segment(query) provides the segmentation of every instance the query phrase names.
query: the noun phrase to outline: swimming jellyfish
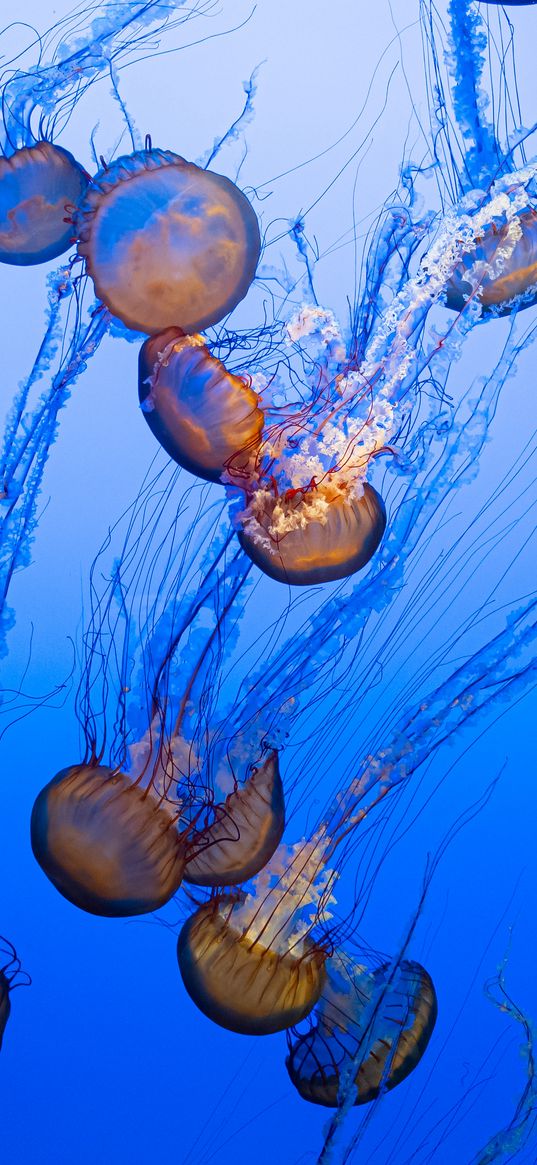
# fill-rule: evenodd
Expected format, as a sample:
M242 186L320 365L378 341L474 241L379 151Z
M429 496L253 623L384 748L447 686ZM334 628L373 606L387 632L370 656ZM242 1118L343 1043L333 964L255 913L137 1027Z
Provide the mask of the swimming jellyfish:
M535 208L535 162L527 162L523 146L530 133L515 117L519 105L510 92L507 63L490 36L487 23L471 0L449 0L449 52L438 51L436 42L434 5L422 3L421 8L431 55L431 74L435 78L430 93L436 174L441 188L451 178L451 191L456 191L462 213L472 214L495 188L502 191L503 199L474 240L468 240L462 260L453 272L446 285L446 306L460 312L469 301L481 305L482 318L499 316L533 305L537 298L537 212ZM498 56L498 73L501 92L491 101L482 84L485 61L490 68L495 52ZM524 200L520 200L516 188L522 176L527 190ZM440 63L443 56L447 66L448 76L446 86L441 78ZM504 117L488 118L489 109L494 114L496 106L506 108ZM448 89L451 103L450 117L445 115ZM515 213L509 204L514 195L518 203ZM511 83L516 93L517 85L515 72ZM518 150L520 159L517 167L514 160Z
M346 849L364 821L447 741L463 726L535 681L537 656L520 665L521 650L535 642L537 600L533 599L494 637L405 715L394 731L392 742L362 761L356 778L337 794L325 818L295 845L282 842L270 860L242 893L213 896L186 920L177 939L178 963L183 982L194 1003L211 1021L241 1034L264 1035L295 1026L313 1010L325 990L331 939L329 927L330 907ZM492 692L483 678L493 671L497 678ZM435 1004L429 992L431 1023ZM420 1020L414 1034L419 1034Z
M311 1030L301 1035L288 1033L287 1069L292 1082L303 1099L329 1107L337 1107L341 1083L354 1065L355 1106L377 1099L383 1089L390 1090L406 1078L419 1062L428 1045L437 1018L437 1002L435 989L429 973L417 962L402 960L393 966L387 963L373 970L357 965L341 951L326 962L326 980Z
M15 151L11 156L0 157L0 261L16 265L26 265L43 263L55 258L67 250L74 241L72 215L87 186L88 176L67 150L50 142L38 141L35 145L24 147Z
M73 904L91 913L106 916L136 915L157 909L170 899L180 885L184 868L184 840L176 826L177 814L160 802L151 789L141 787L124 773L111 770L105 766L90 763L75 765L61 771L41 790L34 805L31 820L31 840L34 856L52 883Z
M277 752L272 750L261 764L250 774L245 782L229 795L224 801L213 806L214 820L204 828L198 828L189 837L189 853L184 878L184 882L207 887L230 887L246 881L257 874L271 858L281 840L285 825L285 802ZM200 848L196 851L196 842Z
M86 663L79 690L81 727L86 739L86 760L61 771L39 792L32 811L31 839L34 856L53 885L72 903L88 912L108 916L134 915L159 909L175 894L183 878L199 886L231 887L256 874L273 854L280 841L285 823L285 803L277 753L272 749L248 767L247 777L240 784L231 776L231 791L224 797L215 796L207 773L198 765L195 746L185 733L195 682L208 659L210 682L215 687L220 658L214 646L225 640L227 615L244 584L244 563L237 562L235 573L225 560L218 576L217 565L222 552L216 552L216 559L198 581L195 596L174 597L171 604L180 629L170 627L167 608L158 612L159 592L153 609L154 629L149 641L136 644L132 627L127 625L124 651L119 654L126 669L117 680L118 697L114 725L118 731L115 764L100 764L105 744L97 740L98 717L91 708L95 671L100 678L110 612L119 594L117 579L97 606L99 625L90 625ZM132 702L139 704L137 737L133 741L124 712L125 694L132 691ZM180 644L191 633L196 649L190 649L188 666L181 666ZM141 670L140 686L130 676L135 662ZM169 676L173 667L179 672L175 692ZM213 626L206 627L207 616L217 607ZM104 689L112 689L112 677L104 680ZM150 561L149 570L152 575L156 564Z
M229 373L222 362L210 354L202 335L185 336L179 329L170 329L148 339L141 348L139 359L139 397L143 415L154 435L171 458L190 472L209 481L219 481L225 470L230 468L235 473L245 472L249 460L260 442L264 419L257 395L246 379Z
M147 148L116 159L93 178L75 219L79 254L84 257L88 274L92 277L98 297L128 328L152 334L174 326L190 334L221 320L244 298L255 275L261 244L257 216L245 195L226 177L201 168L169 151Z
M11 1013L10 995L16 986L29 985L31 981L29 975L21 970L21 963L14 947L8 940L0 935L0 960L3 956L7 960L0 965L0 1048L1 1050L4 1033Z

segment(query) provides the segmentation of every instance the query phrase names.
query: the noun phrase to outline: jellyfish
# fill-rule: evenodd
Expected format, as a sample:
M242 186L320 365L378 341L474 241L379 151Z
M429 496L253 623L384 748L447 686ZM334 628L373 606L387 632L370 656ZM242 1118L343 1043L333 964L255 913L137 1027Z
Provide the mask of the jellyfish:
M529 134L515 118L518 103L510 98L507 62L500 56L498 64L500 95L492 103L482 84L483 66L494 50L485 21L471 0L449 3L450 33L450 51L446 55L448 79L445 88L441 76L436 41L434 5L422 3L422 15L431 52L434 89L431 95L433 109L448 107L447 92L449 88L453 117L442 116L434 126L435 160L440 164L435 169L442 190L446 182L446 174L450 175L451 186L463 211L480 205L494 186L500 185L506 196L498 216L491 216L481 233L467 245L464 256L447 282L445 302L448 308L460 312L470 303L480 304L482 318L502 316L534 304L537 297L537 261L535 193L535 166L525 158L524 143ZM513 212L509 206L511 188L516 186L519 173L525 174L526 197ZM505 108L506 119L489 120L489 106L494 114L496 106ZM518 166L513 163L518 151L520 158ZM512 86L516 91L516 74Z
M209 823L187 822L180 816L186 812L186 797L163 795L154 771L145 786L131 771L128 775L94 763L70 766L56 775L38 794L31 815L31 843L35 858L56 889L73 904L87 912L108 917L130 916L154 911L167 904L184 880L198 886L232 887L255 875L274 854L283 833L285 819L284 798L277 757L273 752L227 800L210 805Z
M167 902L180 886L184 867L184 841L177 829L175 815L159 802L150 789L141 788L122 773L113 772L103 765L73 765L57 774L38 795L32 811L31 824L31 840L34 856L54 886L73 904L90 913L113 917L139 914L156 910Z
M273 855L282 838L285 825L285 802L277 752L273 749L260 766L254 769L248 779L213 810L214 821L204 829L199 829L189 836L189 855L184 877L185 882L204 887L230 887L244 882L259 873ZM194 851L197 841L200 847L199 852Z
M291 944L287 950L275 947L279 937L270 931L273 905L279 911L277 883L289 876L293 883L299 862L303 860L309 836L300 845L300 855L284 851L268 853L273 844L281 845L280 825L281 815L271 813L267 819L270 848L258 843L265 827L265 819L256 823L255 834L248 842L246 856L242 851L242 842L246 841L243 812L247 815L247 802L258 804L256 776L264 766L259 750L246 748L234 731L237 722L247 738L252 718L256 718L255 730L267 735L267 745L274 756L272 732L283 701L282 690L288 705L301 696L305 727L303 748L300 753L295 743L297 762L307 774L300 788L307 807L307 781L316 782L318 770L305 762L304 751L313 749L320 733L308 740L308 728L316 715L326 728L327 714L321 715L319 700L312 691L311 703L305 707L308 682L324 683L324 697L329 700L332 692L338 692L343 712L338 727L357 733L358 705L353 707L354 677L350 663L343 683L340 662L346 652L346 660L360 664L367 620L371 615L371 626L378 612L385 612L390 600L402 585L404 568L428 534L442 491L448 488L450 470L456 469L455 480L469 471L463 458L479 450L487 425L487 418L470 410L471 433L465 432L462 413L451 410L434 375L441 363L434 364L431 349L427 349L422 323L427 310L422 315L416 285L412 288L398 287L390 311L381 311L380 296L374 307L360 306L360 313L375 313L378 330L373 329L378 359L375 363L371 335L354 334L355 347L349 346L344 361L328 372L320 393L327 389L327 398L319 399L319 412L314 416L307 437L321 447L329 426L327 422L334 404L343 401L343 407L334 413L336 429L345 448L336 450L333 459L322 449L327 458L319 475L316 467L303 467L298 481L286 480L289 458L284 466L282 452L293 456L296 450L290 442L286 450L281 419L269 414L266 441L246 442L249 454L262 471L240 497L242 512L254 503L258 492L278 499L278 503L291 509L307 494L322 501L330 469L334 478L347 469L347 447L351 450L349 476L352 498L363 497L377 485L389 504L390 520L385 541L370 558L371 569L367 579L356 580L334 593L310 600L315 611L297 631L291 620L298 620L298 604L290 610L291 628L287 642L269 658L260 647L256 665L259 674L251 676L245 665L240 672L242 684L235 717L225 728L225 713L221 718L219 739L215 729L213 712L219 697L223 696L232 668L224 665L231 660L234 648L233 627L229 618L215 622L216 633L184 611L184 576L175 590L176 562L149 577L169 598L169 632L163 655L159 656L156 671L160 682L155 686L155 673L148 662L146 645L142 646L144 681L151 705L156 694L156 709L150 708L144 726L149 734L146 755L139 770L119 762L119 758L106 755L103 740L90 754L98 763L88 766L93 770L106 768L108 775L103 781L103 789L116 780L125 804L133 788L169 820L179 813L174 832L184 834L184 859L183 882L188 882L189 868L194 874L193 883L220 889L234 885L244 877L266 878L265 889L261 881L256 884L257 898L250 887L227 898L220 894L214 895L199 910L185 938L184 962L194 998L201 998L207 1011L225 1017L227 1026L254 1023L256 1031L273 1030L270 1026L277 1019L280 1031L296 1013L301 1018L317 1006L322 1007L334 944L325 941L332 928L323 926L326 915L322 909L328 887L316 882L319 898L311 900L311 916L306 916L303 930L297 923L296 912L290 931ZM382 400L381 390L394 374L397 366L398 379L391 382L402 390L400 398L395 394L397 408L405 393L419 399L421 386L434 395L433 408L420 401L427 422L414 428L414 416L402 407L394 419L389 417L384 433L377 432L374 445L375 454L391 461L381 487L378 477L379 471L373 458L366 457L356 470L356 452L359 440L367 433L370 416L384 420L393 403L392 397ZM128 754L129 746L123 715L129 696L131 657L131 624L125 651L121 651L117 634L107 656L95 651L96 659L108 661L114 655L124 681L111 688L110 706L117 699L118 718L109 720L121 739L119 748ZM192 493L195 500L180 550L184 562L190 558L198 523L203 524L205 537L209 540L211 532L205 496L198 490ZM206 786L216 777L214 759L220 760L228 744L233 754L229 766L233 792L223 801L208 795ZM407 737L402 730L397 763L408 772L408 749L418 753L427 709L420 706ZM231 994L225 981L226 966L233 958L241 976L244 968L255 967L250 996L238 1000L232 984ZM203 597L212 590L216 609L224 607L228 597L216 568L220 545L215 554L209 549L213 584L206 573L202 581ZM218 460L213 471L229 475L229 489L238 488L234 471L237 465L241 476L245 468L240 456L243 446L242 437L224 460ZM196 944L210 940L215 928L222 940L219 944L222 961L217 968L204 962L204 953ZM150 587L141 589L148 604L140 604L140 634L145 636L154 629ZM254 614L256 627L269 618L264 603L264 580L258 577ZM255 997L256 979L262 986L263 970L270 979L268 1007L264 1011ZM445 697L431 711L431 723L438 734L442 734L442 710L451 706ZM242 763L252 763L258 768L244 781L236 778L236 756L242 753ZM444 359L456 353L456 342L464 336L464 330L456 327L447 339L453 339L453 345L441 343ZM484 412L494 410L496 385L488 395L484 388L480 400ZM193 665L183 671L181 648L189 635ZM352 837L359 838L358 821L354 832L353 808L347 804L344 828L352 828ZM428 443L442 454L441 471L433 472L434 456L426 457ZM271 896L263 919L264 931L256 930L258 905ZM428 304L433 303L450 272L445 263L433 296L429 295ZM208 360L218 359L218 340L213 337L207 342ZM162 777L159 783L153 780L155 754L151 747L156 745ZM470 708L474 696L463 687L452 692L453 700L470 698ZM378 762L377 774L385 772L390 760L374 752L374 760ZM194 740L186 731L190 719L197 718L198 730ZM391 348L386 338L394 318L397 341ZM248 519L236 518L240 544ZM237 561L233 569L244 568L245 551L237 549ZM390 655L387 650L375 657L379 671ZM281 644L283 619L273 632L277 647ZM319 847L319 863L328 870L328 854ZM430 378L421 380L419 375L430 361L433 370ZM482 657L481 664L496 669L499 660ZM262 866L256 869L250 862L252 845ZM311 379L313 399L318 388L317 367ZM319 751L319 766L330 750L324 742ZM351 851L340 864L342 875L350 865ZM176 728L179 716L176 704L185 706L179 732ZM442 550L449 557L449 525ZM160 518L156 526L156 537L165 539ZM261 948L261 975L251 956L259 955ZM353 389L345 396L348 373L352 376ZM411 302L406 332L401 321ZM178 629L186 624L182 642L177 646ZM431 285L422 279L420 293L431 291ZM272 762L272 778L267 764L263 779L273 779L275 766ZM453 449L459 437L461 457L458 461ZM201 865L206 881L196 880L196 871ZM106 715L97 698L95 716ZM264 699L266 704L264 725L259 705ZM410 652L412 642L406 624L404 631ZM295 731L303 720L293 713ZM285 903L279 916L287 926ZM230 934L233 940L233 952L225 945ZM275 468L276 488L270 481L270 472ZM311 879L307 879L305 894L311 894ZM243 934L250 935L253 944L241 941ZM182 490L176 491L178 505L182 505ZM291 417L291 423L298 421L299 407ZM241 605L247 592L241 589L238 598ZM444 578L440 564L435 582ZM402 446L399 468L396 443ZM364 352L367 356L367 375L362 364ZM296 432L291 432L291 442L301 439ZM300 452L315 456L303 444ZM310 982L304 971L304 963L308 963ZM248 376L239 364L239 376ZM135 735L135 747L144 738ZM189 601L194 602L195 590L190 592ZM131 622L132 606L125 617ZM329 517L318 525L329 526ZM514 357L512 347L505 361ZM279 661L285 665L277 676ZM210 498L209 507L219 505ZM168 770L168 753L173 763ZM116 831L111 841L117 845ZM483 227L476 224L478 236ZM434 734L427 741L429 750ZM201 636L204 646L198 651ZM354 430L352 424L356 418L358 423ZM408 452L410 463L404 462ZM423 476L415 468L418 463ZM268 874L262 870L269 864ZM208 614L206 605L201 614ZM162 743L167 732L168 740Z
M254 277L260 252L260 233L256 214L246 196L226 177L201 168L171 152L150 148L119 158L96 175L76 216L79 254L84 258L98 297L128 328L153 334L175 326L188 333L195 333L223 319L244 298Z
M469 300L475 296L482 308L483 315L489 313L499 316L508 314L516 307L530 306L537 301L537 211L531 206L518 214L510 221L497 227L494 223L485 230L477 246L466 254L463 261L453 274L446 287L446 306L461 312ZM499 274L495 274L495 267L499 267Z
M325 979L326 952L320 944L309 938L302 917L307 907L313 907L320 901L325 880L318 877L320 861L318 839L314 838L310 844L291 848L282 845L254 881L252 891L236 898L220 895L201 906L185 923L179 935L177 949L179 967L184 986L199 1009L214 1022L239 1034L261 1035L272 1034L297 1024L308 1015L320 996Z
M196 335L186 337L176 328L147 339L142 347L139 359L139 396L143 415L153 433L170 457L192 473L209 481L219 481L226 470L231 468L233 473L244 473L248 463L260 442L264 419L257 395L246 379L230 374L223 363L209 353L203 337Z
M22 964L12 943L0 935L0 957L5 960L0 967L0 1050L8 1021L11 1013L11 1006L10 995L16 987L23 985L30 985L31 980L28 974L22 970Z
M96 16L93 8L72 13L38 36L26 50L38 49L38 61L25 69L19 46L10 60L9 49L3 53L0 86L2 121L0 140L0 261L19 265L48 261L68 250L75 237L74 212L87 186L87 171L59 139L61 133L67 138L73 111L103 74L112 81L112 97L121 115L120 138L127 131L135 149L138 136L120 93L120 72L142 51L157 51L159 35L204 13L184 8L182 1L140 3L115 3ZM15 574L30 563L40 492L51 447L57 436L59 421L73 387L110 328L110 315L101 305L85 301L86 278L79 273L79 261L75 254L47 277L47 306L45 330L29 374L18 386L9 410L0 456L0 657L6 653L6 637L16 618L7 601Z
M342 490L330 482L326 486L309 490L290 490L282 497L271 497L262 490L254 494L246 517L241 524L239 540L242 547L255 564L271 578L289 584L307 586L345 578L366 566L380 545L386 524L386 511L381 497L371 484L364 483L361 496Z
M364 321L359 313L349 336L345 337L332 313L319 305L303 304L286 323L287 340L295 356L300 353L309 378L298 400L275 405L264 391L265 425L259 446L242 479L233 475L231 462L227 475L232 517L242 548L262 571L277 581L304 586L346 578L373 561L382 544L387 522L385 505L372 480L377 460L403 451L424 370L441 368L449 351L457 355L463 340L479 318L473 309L462 312L455 328L450 324L441 335L434 333L433 344L423 342L427 314L449 294L450 282L492 219L507 219L505 248L499 247L498 263L519 232L519 216L526 204L534 170L528 167L494 182L488 196L446 214L415 275L406 279L382 315L369 325L370 333L359 337L354 329ZM270 392L285 396L285 386L273 377ZM471 294L478 289L483 273L471 272ZM376 251L378 262L384 253Z
M10 1015L11 1007L9 997L9 982L3 969L0 972L0 1050L5 1030Z
M32 146L23 147L8 157L0 158L0 261L17 265L31 265L46 262L57 257L69 249L73 241L72 210L81 202L89 177L66 149L45 141L41 141Z
M290 1079L303 1099L328 1107L337 1107L341 1084L348 1072L352 1071L356 1090L355 1105L365 1104L377 1098L383 1090L391 1090L406 1078L419 1063L429 1043L437 1017L437 997L431 977L419 963L403 959L393 967L388 963L372 970L357 965L340 951L326 962L326 980L322 995L316 1006L314 1026L306 1034L296 1036L288 1034L288 1053L286 1064Z
M111 676L104 676L104 691L115 688L117 703L114 718L118 734L108 766L100 763L105 746L97 731L101 714L91 708L97 698L95 680L107 655L108 625L117 606L119 620L125 615L127 579L118 574L96 608L95 619L86 632L85 665L79 688L80 725L87 745L84 760L61 771L39 792L31 815L31 840L34 857L57 890L73 904L90 913L113 917L141 914L159 909L176 893L183 879L197 886L233 887L258 873L277 848L285 825L285 802L277 752L252 753L241 782L228 772L229 794L218 796L208 773L196 756L196 739L189 722L197 719L197 684L207 666L206 683L215 686L220 660L217 646L227 635L226 617L245 584L245 569L240 556L234 571L220 548L197 582L196 593L171 600L176 623L170 625L169 610L157 595L151 618L155 628L149 640L137 643L131 626L127 624L121 672L115 683ZM136 724L135 739L122 710L128 693L136 707L130 724ZM153 575L157 565L141 552L141 563ZM132 680L131 669L140 665L140 687ZM149 514L149 498L144 495L142 522ZM182 639L193 641L181 658ZM144 588L146 575L135 584Z
M422 697L394 728L391 742L363 760L355 779L337 793L325 816L308 836L293 844L282 842L270 860L244 890L236 896L216 894L187 918L180 932L177 949L179 967L184 986L196 1006L212 1021L239 1034L266 1035L295 1026L311 1012L325 991L327 958L335 938L329 927L335 884L345 866L348 849L365 821L445 743L470 722L490 714L497 704L529 687L536 680L537 656L532 652L537 638L537 600L533 599L488 643L484 644L433 691ZM414 1035L408 1034L409 1071L425 1046L435 1020L434 992L427 978L423 978L424 1013L418 1008L419 984L415 992L418 1015ZM483 679L493 671L496 677L493 691ZM531 654L524 666L518 660L524 650ZM393 1065L403 1072L403 1060Z

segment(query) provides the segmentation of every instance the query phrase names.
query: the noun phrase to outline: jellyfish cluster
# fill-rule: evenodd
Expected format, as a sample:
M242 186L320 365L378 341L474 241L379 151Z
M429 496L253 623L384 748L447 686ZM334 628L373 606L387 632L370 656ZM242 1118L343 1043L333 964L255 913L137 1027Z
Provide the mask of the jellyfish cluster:
M447 513L454 489L474 472L488 437L489 423L525 338L515 338L516 317L537 303L537 163L528 159L522 133L502 138L481 97L487 28L479 0L450 0L448 72L439 68L437 14L433 0L417 0L434 92L430 147L436 199L425 210L406 169L400 190L386 201L366 243L364 283L345 327L316 297L300 223L289 234L308 270L300 303L290 293L247 334L237 329L232 315L263 281L269 244L262 201L221 172L146 141L88 171L54 136L58 119L48 114L53 96L69 104L82 76L90 93L97 65L82 43L39 74L38 118L17 69L4 82L5 125L0 170L0 263L28 267L69 255L51 284L49 329L30 380L15 400L4 454L0 562L2 641L11 627L5 604L14 575L27 562L44 467L69 390L108 329L140 346L134 402L166 460L166 476L146 481L132 506L122 550L109 577L100 571L81 651L82 669L75 704L83 741L82 754L45 782L33 805L30 827L32 854L54 888L79 910L108 919L150 914L174 900L182 914L177 940L178 978L203 1018L244 1037L286 1033L288 1078L301 1101L333 1110L320 1160L327 1160L348 1109L376 1104L422 1066L442 1006L429 970L412 955L417 916L391 956L371 950L356 922L367 889L355 873L360 846L384 826L393 803L444 744L536 681L536 599L531 597L492 632L481 622L463 660L416 665L397 708L380 715L374 740L359 725L359 704L369 698L372 672L393 666L392 611L414 629L396 648L410 669L410 640L429 643L428 613L457 575L456 545L447 548L434 577L422 576L417 616L412 589L422 550ZM464 344L475 328L492 330L507 319L511 329L498 365L476 386L464 384ZM48 364L66 297L78 305L66 354L28 422L29 392ZM103 62L114 62L124 50L127 16L117 4L100 29ZM321 782L331 732L336 765L338 732L347 763L330 787ZM342 923L336 909L336 885L355 879L354 913ZM0 971L0 1038L9 1015L10 971ZM139 6L137 36L164 14L156 3ZM302 733L302 754L291 764L286 743ZM85 324L80 299L89 287L96 301ZM448 401L447 380L457 364L459 397ZM347 686L343 714L336 704L343 676ZM245 617L255 625L249 642L240 628Z

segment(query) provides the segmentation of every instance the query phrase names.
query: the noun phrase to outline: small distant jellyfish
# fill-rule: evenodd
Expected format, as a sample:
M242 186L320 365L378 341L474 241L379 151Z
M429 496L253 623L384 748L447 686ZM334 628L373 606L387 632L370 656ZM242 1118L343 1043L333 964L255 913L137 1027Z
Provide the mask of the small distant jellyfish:
M467 253L448 281L446 288L446 303L448 307L461 312L469 298L473 296L481 303L484 315L491 313L500 316L511 313L514 306L525 307L533 305L537 300L537 212L530 207L500 227L492 225L485 230L476 247ZM493 270L497 263L498 271Z
M339 489L330 482L309 491L291 490L277 498L264 490L253 493L246 518L237 534L242 547L256 565L276 581L302 586L307 586L345 578L363 568L370 560L380 545L386 525L386 511L381 497L370 484L364 482L362 495Z
M175 807L162 802L151 788L143 788L124 774L99 765L81 764L60 771L39 794L33 808L31 820L31 844L37 861L55 887L73 904L90 913L110 917L136 915L156 910L165 904L178 889L183 876L185 855L183 839L177 828Z
M67 251L74 240L73 214L87 188L88 176L68 151L47 141L40 141L35 144L18 149L10 156L0 157L0 261L14 265L32 265L47 262Z
M170 152L151 148L117 159L93 178L77 217L78 247L95 286L96 294L128 328L151 334L173 327L192 334L220 321L244 298L255 274L260 251L260 235L257 217L248 199L230 179L199 167Z
M10 991L10 982L6 974L5 969L0 969L0 1048L1 1050L4 1033L11 1011L11 1006L9 997Z
M188 471L209 481L219 481L227 468L234 476L243 473L261 438L264 420L258 397L247 380L229 373L221 361L210 355L202 336L196 334L186 338L179 329L172 328L147 340L141 348L139 360L139 397L143 415L155 437L171 458Z
M289 1055L285 1061L290 1078L303 1100L328 1107L337 1107L342 1086L352 1071L350 1084L355 1090L354 1105L365 1104L377 1098L383 1091L393 1089L411 1073L420 1061L429 1043L437 1017L437 997L431 977L419 963L404 960L395 966L386 964L371 972L362 967L354 967L350 959L341 953L326 962L327 975L321 998L316 1006L314 1024L305 1035L288 1034Z
M0 1050L1 1050L4 1034L11 1012L11 1005L10 996L15 987L23 985L30 985L31 981L30 976L25 972L21 970L21 963L13 944L0 935Z
M281 840L285 825L285 804L277 752L273 751L239 788L228 796L224 802L215 806L215 821L206 830L199 829L189 837L189 856L184 878L185 882L207 887L229 887L242 883L258 874L273 855ZM194 852L197 844L199 851Z

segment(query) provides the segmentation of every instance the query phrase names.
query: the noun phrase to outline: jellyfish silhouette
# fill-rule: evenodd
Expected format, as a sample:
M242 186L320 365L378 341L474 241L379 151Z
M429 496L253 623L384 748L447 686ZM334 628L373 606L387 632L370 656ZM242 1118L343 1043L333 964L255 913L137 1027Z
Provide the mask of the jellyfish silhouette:
M84 257L98 296L129 328L153 334L175 326L186 332L196 332L223 319L245 295L255 275L260 249L260 234L256 215L246 196L228 178L203 169L168 151L148 149L117 159L94 177L76 217L79 254Z
M263 762L236 791L230 793L224 802L215 805L212 813L213 821L189 835L188 861L184 877L185 882L208 887L234 886L255 876L271 858L281 840L285 825L285 807L283 787L279 770L278 754L273 750Z
M13 945L4 937L0 935L0 959L3 960L0 966L0 1050L1 1050L4 1034L11 1012L11 1006L10 995L16 987L30 984L31 980L28 974L22 970L21 962Z
M9 996L9 981L6 976L4 970L0 970L0 1047L1 1049L4 1032L10 1015L11 1007Z
M377 1099L383 1090L391 1090L408 1076L420 1061L428 1045L437 1017L436 993L430 976L420 964L403 959L393 967L388 963L368 972L367 967L357 966L342 953L336 953L325 965L326 979L322 994L316 1006L314 1024L309 1032L297 1036L288 1034L287 1069L292 1082L303 1099L329 1107L337 1107L341 1086L349 1072L353 1072L356 1091L355 1106Z

